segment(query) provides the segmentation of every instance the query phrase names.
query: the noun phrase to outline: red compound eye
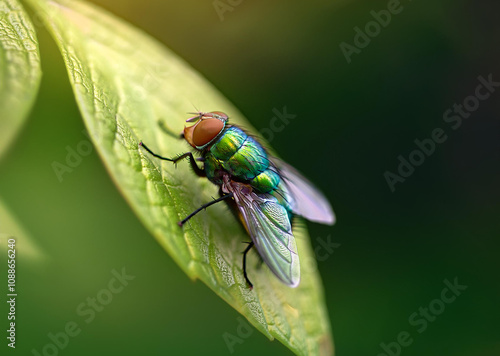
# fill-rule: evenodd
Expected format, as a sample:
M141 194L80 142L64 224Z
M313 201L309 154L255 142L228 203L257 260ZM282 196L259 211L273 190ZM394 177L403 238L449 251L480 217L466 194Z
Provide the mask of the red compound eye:
M190 145L196 148L204 146L216 138L219 133L224 129L225 124L226 123L218 119L212 118L204 119L198 121L194 126L186 127L184 131L184 136Z
M207 144L215 138L221 131L224 127L224 123L220 120L211 118L212 119L207 119L201 120L194 130L193 135L193 143L197 146L203 146Z
M198 113L198 115L187 120L189 122L197 121L195 124L184 129L184 137L191 146L197 149L201 149L208 144L218 136L224 128L227 120L227 115L221 112L212 112L208 113Z

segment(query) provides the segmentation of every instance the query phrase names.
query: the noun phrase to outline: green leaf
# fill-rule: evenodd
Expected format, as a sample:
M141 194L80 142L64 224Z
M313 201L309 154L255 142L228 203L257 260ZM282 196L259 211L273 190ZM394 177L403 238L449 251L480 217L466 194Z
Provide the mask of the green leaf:
M258 257L251 253L248 266L255 288L251 291L245 284L241 267L242 252L249 237L223 204L218 204L201 213L182 228L176 223L192 211L218 194L218 188L207 180L198 178L184 161L176 165L154 158L137 145L142 140L157 153L171 158L189 149L184 141L165 134L158 126L159 119L175 132L182 132L188 111L193 111L195 106L205 111L222 110L229 114L231 122L250 127L239 111L212 86L184 62L163 46L142 32L96 7L82 2L68 1L29 0L56 40L63 55L76 98L91 137L112 178L134 211L163 247L192 279L199 279L242 314L257 328L271 339L275 337L297 354L308 355L328 355L333 353L331 337L321 282L317 272L308 236L303 224L297 224L295 232L302 265L302 282L298 288L292 289L280 283L266 267L258 268Z
M17 0L0 0L0 157L4 154L19 131L34 103L38 90L41 76L39 48L34 28L28 16L25 11Z

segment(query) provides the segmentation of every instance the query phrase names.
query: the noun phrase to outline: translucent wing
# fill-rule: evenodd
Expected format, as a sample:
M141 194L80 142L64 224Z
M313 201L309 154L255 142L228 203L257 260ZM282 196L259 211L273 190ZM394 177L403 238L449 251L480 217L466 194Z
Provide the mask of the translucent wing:
M299 172L294 168L288 164L274 157L273 156L272 162L276 167L283 178L289 194L293 197L292 209L293 213L302 216L311 221L332 225L335 223L335 216L330 204L324 195L308 180Z
M278 203L275 197L265 194L257 194L248 186L244 184L232 181L226 180L223 185L223 190L227 192L232 192L243 222L258 252L264 261L275 275L284 283L291 287L295 287L299 284L300 278L300 267L295 240L293 235L290 221L286 209Z

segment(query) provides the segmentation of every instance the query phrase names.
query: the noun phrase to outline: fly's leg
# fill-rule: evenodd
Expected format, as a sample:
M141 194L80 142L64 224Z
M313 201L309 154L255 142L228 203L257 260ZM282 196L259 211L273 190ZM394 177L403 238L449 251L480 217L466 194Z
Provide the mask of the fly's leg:
M219 198L212 201L203 205L187 216L187 217L180 221L178 223L179 226L183 226L187 221L196 215L196 214L210 206L219 202L225 199L233 197L233 193L229 193L229 194L224 195Z
M153 152L141 141L139 144L141 146L148 152L153 156L160 159L172 162L175 164L179 161L187 157L188 157L190 162L191 166L196 174L200 177L206 177L205 171L196 164L197 159L195 158L191 152L188 152L181 155L173 159L163 157Z
M164 160L172 162L175 164L180 160L184 158L189 157L190 163L193 169L198 176L202 177L206 177L205 171L203 169L199 168L196 162L197 160L190 151L181 155L174 159L163 157L153 152L141 141L139 144L141 146L148 152L155 157ZM228 198L234 197L232 192L228 194L224 195L219 198L212 201L203 205L190 214L182 220L178 222L178 225L182 227L184 224L198 213L203 210L210 206Z
M163 122L164 121L158 121L158 125L162 130L165 133L175 138L178 138L183 139L184 137L184 132L182 132L179 134L177 134L172 130L166 126Z
M250 242L247 247L243 253L243 269L244 277L250 289L253 289L253 285L250 281L247 274L246 269L246 258L247 254L251 249L254 245L254 243L252 242Z

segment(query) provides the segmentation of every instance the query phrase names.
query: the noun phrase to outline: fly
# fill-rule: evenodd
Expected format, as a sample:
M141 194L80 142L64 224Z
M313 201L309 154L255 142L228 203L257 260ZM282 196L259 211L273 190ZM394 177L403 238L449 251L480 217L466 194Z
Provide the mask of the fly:
M295 169L279 159L270 155L257 140L235 125L228 124L228 117L224 112L215 111L206 113L201 112L185 121L195 124L185 127L181 135L201 157L195 158L191 151L172 159L160 156L149 149L144 143L140 142L144 149L157 158L175 163L187 157L196 174L201 177L205 177L220 187L220 198L205 204L178 223L181 226L203 209L220 201L230 199L236 207L236 211L242 224L251 237L251 241L243 253L243 267L244 277L250 288L254 288L246 273L246 255L254 246L263 260L277 278L290 287L297 287L300 281L300 264L291 223L293 216L298 215L315 222L331 225L336 221L330 204L321 192ZM198 160L203 162L203 168L198 167Z

